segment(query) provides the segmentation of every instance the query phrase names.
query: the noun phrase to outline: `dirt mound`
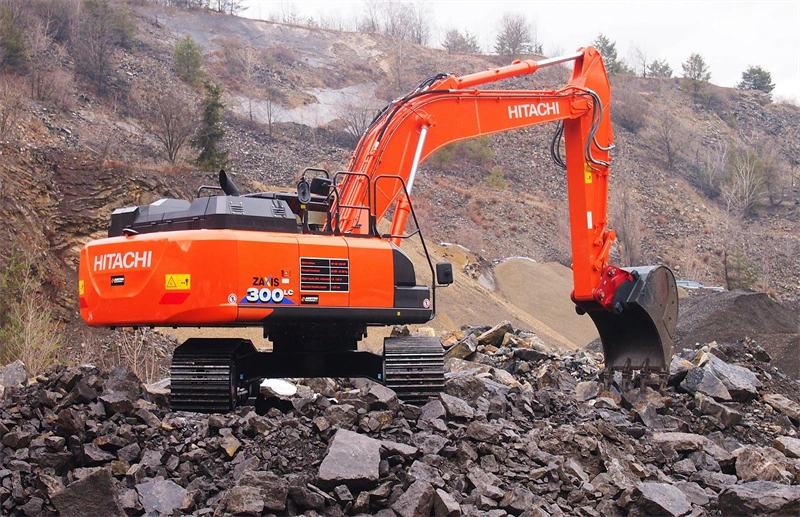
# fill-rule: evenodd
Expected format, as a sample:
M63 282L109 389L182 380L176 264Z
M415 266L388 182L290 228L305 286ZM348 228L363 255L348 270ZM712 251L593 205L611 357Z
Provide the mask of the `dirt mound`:
M598 337L597 330L589 317L577 315L574 305L569 296L573 288L572 271L568 268L557 263L537 263L523 259L509 259L497 265L494 270L498 292L510 302L536 318L573 343L575 347L582 347Z
M682 299L677 331L677 342L679 346L689 347L697 343L707 343L713 341L724 343L738 342L746 338L752 339L766 350L772 358L772 362L786 374L800 380L800 321L796 313L763 293L734 291L718 293L704 293Z

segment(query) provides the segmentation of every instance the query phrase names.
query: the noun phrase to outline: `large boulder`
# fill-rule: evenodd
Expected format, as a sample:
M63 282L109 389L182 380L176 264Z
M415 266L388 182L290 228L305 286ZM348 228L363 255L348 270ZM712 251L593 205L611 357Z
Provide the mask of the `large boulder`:
M108 517L125 517L126 515L117 496L117 490L113 483L110 471L106 469L100 469L85 477L70 484L64 489L56 493L51 497L51 501L61 517L85 517L90 508L92 515Z
M320 466L318 474L318 481L320 486L326 489L330 489L343 484L354 490L361 490L373 488L377 484L379 477L380 451L381 441L344 429L339 429L334 436L328 452Z
M769 515L773 517L795 517L800 514L800 485L785 485L769 481L754 481L726 487L719 496L719 510L722 515Z

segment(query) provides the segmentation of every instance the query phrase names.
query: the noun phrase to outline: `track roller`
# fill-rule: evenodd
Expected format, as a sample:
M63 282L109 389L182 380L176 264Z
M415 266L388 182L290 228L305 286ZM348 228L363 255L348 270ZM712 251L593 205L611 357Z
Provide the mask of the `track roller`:
M402 401L413 404L424 404L429 398L437 396L444 388L444 351L439 340L432 337L393 337L384 339L384 373L385 385L393 390Z

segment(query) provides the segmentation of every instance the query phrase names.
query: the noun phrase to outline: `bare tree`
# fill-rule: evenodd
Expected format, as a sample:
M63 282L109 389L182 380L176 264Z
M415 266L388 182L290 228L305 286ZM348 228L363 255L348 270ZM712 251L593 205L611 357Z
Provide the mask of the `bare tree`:
M668 170L674 170L679 154L679 150L683 144L683 140L681 132L681 124L678 118L673 115L668 109L663 109L658 113L654 127L655 132L663 155L665 165Z
M365 98L359 98L342 103L339 107L339 117L344 121L346 132L352 137L354 142L357 141L366 130L378 112L379 108L378 103Z
M108 4L94 3L91 7L82 10L79 23L79 38L74 38L74 56L76 63L76 68L92 82L99 93L104 93L108 85L108 74L110 67L114 38L112 27L114 22L111 8Z
M759 173L757 155L752 149L736 152L730 165L728 182L722 189L722 194L725 201L728 214L732 216L745 216L751 213L764 188L763 179Z
M622 265L629 266L641 265L642 259L641 212L634 196L633 189L626 184L622 189L617 189L614 195L615 201L612 207L612 212L617 239L620 249L620 257Z
M500 55L516 57L522 54L542 52L542 44L536 39L536 31L533 24L529 23L525 15L520 13L505 13L502 18L500 24L500 31L495 42L495 52Z
M700 171L700 180L701 186L709 197L714 198L720 194L720 187L725 174L725 170L729 159L729 146L726 140L718 140L711 144L702 146L704 157Z
M429 4L423 0L417 0L410 9L410 42L421 45L427 45L430 39L432 14L431 9Z
M140 105L146 130L159 141L163 148L167 161L173 165L178 161L183 150L198 127L198 110L196 104L187 90L179 89L177 92L175 87L165 88L168 83L164 76L154 82L154 88L146 94Z
M631 49L629 58L633 66L635 72L644 78L648 77L648 67L650 63L648 56L647 50L641 46L635 45Z

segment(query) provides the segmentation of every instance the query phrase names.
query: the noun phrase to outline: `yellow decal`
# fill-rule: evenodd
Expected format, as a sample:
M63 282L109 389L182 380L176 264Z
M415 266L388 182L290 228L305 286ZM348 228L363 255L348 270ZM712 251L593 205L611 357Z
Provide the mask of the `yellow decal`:
M169 291L170 290L190 290L191 280L191 275L187 274L166 274L165 277L165 289Z
M585 177L585 183L587 184L591 184L593 180L592 179L592 170L588 163L585 163L585 169L584 167Z
M85 285L83 280L79 280L79 295L84 295L85 291Z

